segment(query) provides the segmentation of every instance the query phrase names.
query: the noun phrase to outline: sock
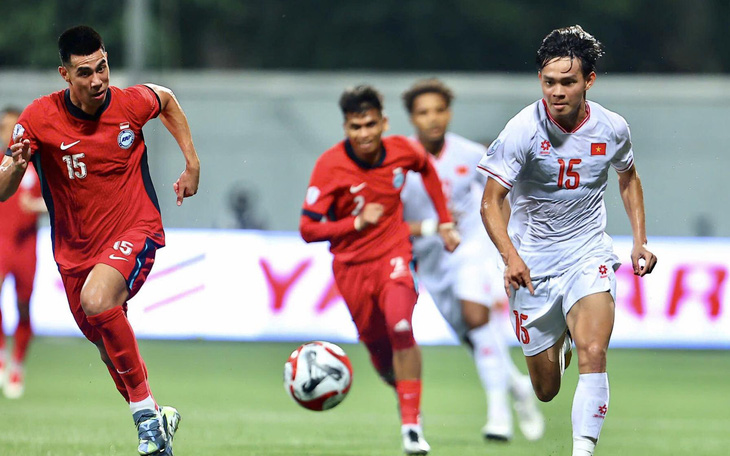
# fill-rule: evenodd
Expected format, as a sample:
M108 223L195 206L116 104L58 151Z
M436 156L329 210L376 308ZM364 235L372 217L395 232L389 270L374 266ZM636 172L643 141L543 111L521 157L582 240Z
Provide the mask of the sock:
M589 453L585 453L585 440L590 439L597 442L608 409L609 399L609 385L607 373L596 373L580 374L578 384L576 388L572 409L572 421L574 444L574 449L584 452L577 455L592 454L592 448ZM580 442L576 448L575 441Z
M137 343L132 329L121 307L118 306L96 315L87 317L88 321L98 330L102 337L106 351L113 365L126 387L129 402L139 402L151 395Z
M15 341L14 345L12 358L15 363L22 365L25 359L27 351L32 335L31 323L30 320L24 321L19 319L17 328L14 337Z
M418 425L419 421L422 384L419 378L414 380L396 380L396 389L400 408L402 425Z
M120 374L116 370L112 364L112 366L105 364L113 380L118 391L123 397L128 404L130 402L129 397L126 386Z
M574 437L573 442L573 451L572 456L593 456L596 444L591 440L587 438L581 437Z
M509 404L509 398L508 393L510 385L510 376L508 368L510 364L514 367L512 362L507 363L506 358L508 354L500 334L496 333L491 324L488 323L468 331L467 336L474 347L473 354L477 371L487 395L488 409L488 422L495 423L512 423L512 414Z
M131 402L129 403L132 414L144 410L156 410L158 409L157 405L151 395L140 401L136 402Z

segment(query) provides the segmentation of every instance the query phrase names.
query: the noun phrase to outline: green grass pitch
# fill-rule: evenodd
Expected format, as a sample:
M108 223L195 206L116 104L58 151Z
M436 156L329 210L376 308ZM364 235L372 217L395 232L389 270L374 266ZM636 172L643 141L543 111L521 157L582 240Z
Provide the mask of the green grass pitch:
M140 345L151 374L151 385L159 403L177 406L183 417L175 443L176 456L223 455L299 456L400 455L401 451L394 393L376 378L363 346L343 345L354 365L354 383L348 398L334 410L317 413L300 408L284 392L281 381L284 361L297 344L182 341L142 341ZM730 355L721 351L677 351L613 350L608 353L612 401L596 456L728 455L730 442ZM95 347L81 339L40 338L34 341L27 365L26 396L14 402L0 397L0 455L41 456L136 455L136 434L128 410L99 359ZM540 442L526 442L518 433L511 444L484 443L479 432L485 418L485 400L468 353L461 347L424 347L424 394L422 407L426 435L434 455L531 455L569 455L571 450L570 406L577 377L576 365L569 367L562 390L553 402L541 405L547 420L547 433ZM519 352L512 351L520 367L525 367Z

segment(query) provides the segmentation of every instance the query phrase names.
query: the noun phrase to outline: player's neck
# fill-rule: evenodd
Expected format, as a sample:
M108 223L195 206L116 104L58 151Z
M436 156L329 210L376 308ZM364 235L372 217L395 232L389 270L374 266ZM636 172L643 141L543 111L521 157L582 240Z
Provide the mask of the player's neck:
M434 141L429 141L419 138L419 141L426 151L435 157L439 157L444 149L445 143L445 138L441 138L440 140Z
M96 115L101 106L103 106L105 101L108 94L105 94L101 102L92 104L88 104L84 105L74 94L72 89L69 93L71 103L85 113L92 116Z
M371 153L365 153L353 150L355 156L361 161L369 165L375 165L380 159L383 153L383 147L381 142L381 146L377 148L377 150Z
M585 119L587 116L586 102L584 98L579 107L575 112L562 117L555 117L555 121L565 130L569 132L573 132Z

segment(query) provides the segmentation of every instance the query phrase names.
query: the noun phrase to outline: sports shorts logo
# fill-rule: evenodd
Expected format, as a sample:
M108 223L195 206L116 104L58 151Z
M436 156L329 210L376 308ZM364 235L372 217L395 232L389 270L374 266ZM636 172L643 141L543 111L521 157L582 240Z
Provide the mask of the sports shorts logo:
M366 182L362 182L362 183L358 185L354 185L350 186L350 193L353 194L357 193L363 189L367 184Z
M119 256L114 255L116 254L111 254L110 253L109 258L113 260L118 260L129 261L127 258Z
M70 148L79 143L80 143L80 140L78 140L74 142L69 144L65 144L64 142L61 143L60 148L63 152L64 151Z
M135 135L133 131L129 129L127 129L120 132L117 139L119 147L125 149L129 149L133 143L135 138Z

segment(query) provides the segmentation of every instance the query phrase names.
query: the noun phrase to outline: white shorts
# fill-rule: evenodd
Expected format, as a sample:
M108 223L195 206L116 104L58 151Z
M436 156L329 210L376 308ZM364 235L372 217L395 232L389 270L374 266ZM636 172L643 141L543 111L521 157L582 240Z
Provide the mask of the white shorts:
M499 266L500 258L491 254L486 247L473 242L460 245L453 254L447 254L449 277L449 286L431 294L438 309L460 338L465 338L467 329L462 316L461 301L469 301L491 308L495 303L506 300L503 282L503 273Z
M525 356L533 356L553 346L567 329L566 316L574 304L583 297L596 293L608 291L616 302L616 282L615 271L620 265L613 257L603 255L599 257L590 257L582 259L572 268L558 276L532 279L535 294L531 295L528 289L524 287L512 291L509 301L512 325Z

